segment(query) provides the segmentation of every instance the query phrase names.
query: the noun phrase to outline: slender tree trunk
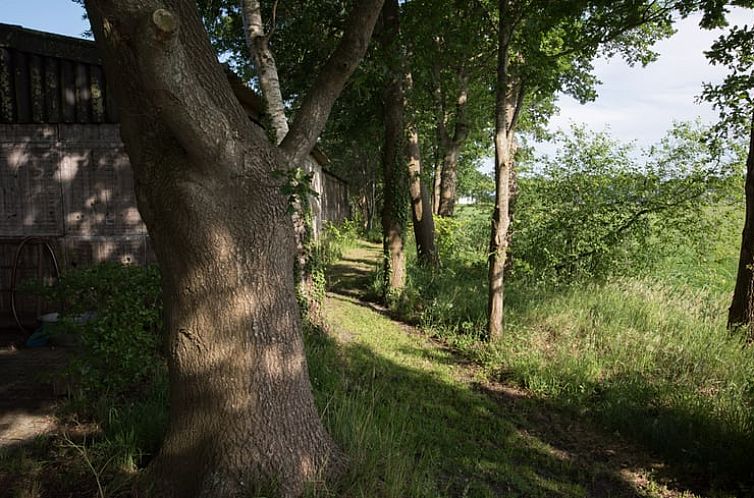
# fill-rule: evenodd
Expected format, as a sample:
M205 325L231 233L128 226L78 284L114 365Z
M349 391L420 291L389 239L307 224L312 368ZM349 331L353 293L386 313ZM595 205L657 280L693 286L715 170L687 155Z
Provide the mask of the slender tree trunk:
M736 283L732 303L729 309L728 322L728 328L746 326L749 340L754 339L754 117L750 129L750 141L746 165L747 169L745 184L746 211Z
M311 392L292 274L294 251L293 232L286 199L272 175L287 158L270 143L262 130L250 121L235 98L212 49L192 0L142 0L122 1L86 0L86 9L121 111L121 134L133 168L139 210L147 226L161 270L166 319L166 338L170 383L170 417L168 431L160 451L141 477L141 489L145 495L176 498L253 496L260 485L270 485L283 497L301 496L305 484L339 472L345 460L320 422ZM381 5L376 3L369 22L373 25Z
M421 157L418 133L414 124L410 123L407 128L407 144L409 187L409 193L412 210L412 219L417 248L417 252L420 263L429 266L436 266L439 262L435 244L435 235L434 222L429 203L429 193L421 177Z
M468 125L466 115L466 110L468 98L468 76L462 67L458 73L459 92L456 102L456 110L454 132L452 137L445 135L444 140L444 154L441 178L440 201L438 214L442 216L453 216L457 195L457 165L461 149L468 135Z
M256 0L241 0L241 9L248 48L253 58L257 71L260 87L266 103L267 110L275 136L276 144L280 144L288 132L289 128L279 82L278 72L273 54L268 45L268 38L264 31L264 26L261 14L260 2Z
M445 125L446 121L445 104L445 99L442 85L441 72L438 64L432 64L433 96L435 107L435 114L436 120L433 174L432 207L433 214L438 215L440 207L440 201L442 181L442 166L441 159L444 153L444 148L447 134Z
M408 103L408 98L413 88L413 77L410 70L405 70L406 95L404 99L404 111L407 115L406 124L406 135L407 141L406 145L407 167L409 186L409 194L412 212L412 221L417 249L417 253L420 264L428 266L437 266L439 262L435 244L435 236L434 221L429 200L429 193L422 178L421 151L418 132L413 114ZM408 60L403 64L409 64Z
M403 76L399 51L399 0L385 0L382 16L383 22L383 30L381 41L385 53L389 54L387 82L384 91L384 136L383 153L384 199L382 216L385 284L385 291L388 296L402 289L405 285L406 276L404 246L404 235L406 212L406 179L403 155L404 114Z
M442 177L442 165L438 157L437 157L434 164L433 186L432 195L433 195L432 202L433 214L439 214L440 200ZM437 147L437 151L439 151L440 147L438 143Z
M518 117L523 103L524 87L509 74L509 46L514 26L510 16L510 0L499 0L498 55L495 115L495 203L492 219L488 263L488 334L490 339L495 339L502 335L504 320L504 275L509 239L510 218L509 213L511 188L510 183L515 143L515 130Z

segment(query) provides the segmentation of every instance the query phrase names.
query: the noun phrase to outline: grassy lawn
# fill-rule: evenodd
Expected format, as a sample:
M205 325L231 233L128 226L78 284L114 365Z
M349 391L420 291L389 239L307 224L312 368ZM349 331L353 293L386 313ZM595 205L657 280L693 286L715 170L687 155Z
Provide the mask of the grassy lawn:
M351 461L345 476L310 493L314 497L639 497L646 498L751 496L752 388L754 353L724 327L725 292L648 279L626 278L556 290L520 288L512 284L507 297L507 332L500 342L487 346L474 335L480 301L484 296L484 265L445 267L434 284L436 301L411 310L419 328L396 321L392 312L369 302L380 247L359 241L329 271L330 288L323 306L324 328L308 327L305 334L311 380L323 420ZM105 401L87 409L95 412L78 431L77 404L69 403L62 434L0 452L0 495L26 498L68 496L127 496L132 479L157 450L165 422L165 386L157 382L152 394L116 410ZM397 302L399 312L413 302ZM436 319L460 316L457 322Z
M332 277L336 292L329 295L324 306L324 316L330 333L308 333L311 378L327 423L352 460L350 472L331 493L341 496L463 496L476 497L509 496L696 496L665 487L667 466L618 437L596 430L587 422L579 420L546 399L484 379L486 371L412 328L392 320L383 308L356 300L353 289L365 289L369 270L380 253L377 247L362 243L348 253Z

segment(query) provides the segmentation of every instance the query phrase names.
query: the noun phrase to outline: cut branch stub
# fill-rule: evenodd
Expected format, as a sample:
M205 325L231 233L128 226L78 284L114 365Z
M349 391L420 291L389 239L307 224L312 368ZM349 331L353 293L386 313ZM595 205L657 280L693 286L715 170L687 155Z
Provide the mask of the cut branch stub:
M160 35L166 38L171 37L178 31L178 20L176 16L166 9L156 9L152 15L152 21Z

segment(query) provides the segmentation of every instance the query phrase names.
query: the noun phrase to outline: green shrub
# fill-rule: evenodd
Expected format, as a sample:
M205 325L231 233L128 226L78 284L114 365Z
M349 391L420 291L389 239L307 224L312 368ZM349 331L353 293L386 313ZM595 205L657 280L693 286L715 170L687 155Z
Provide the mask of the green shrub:
M317 306L323 302L327 286L327 268L340 259L344 251L355 243L358 237L359 225L356 221L348 219L339 224L325 222L322 231L317 238L309 241L308 248L307 273L310 279L307 289L299 289L299 304L306 315L312 304L308 300L313 300Z
M70 367L75 383L88 398L95 399L103 396L120 397L143 391L164 369L164 362L159 353L162 329L162 310L159 271L156 266L142 267L107 263L65 273L48 294L54 300L65 304L57 332L71 335L78 339L79 347Z
M743 158L735 144L720 144L709 141L710 131L697 124L679 123L641 161L632 146L618 143L604 133L595 133L573 126L569 134L561 133L558 142L559 150L553 159L545 158L531 167L537 173L524 175L519 181L520 193L515 204L512 228L512 273L519 277L550 284L601 279L616 275L636 275L652 271L661 260L681 246L690 246L707 237L699 223L711 206L731 200L730 192L738 192Z

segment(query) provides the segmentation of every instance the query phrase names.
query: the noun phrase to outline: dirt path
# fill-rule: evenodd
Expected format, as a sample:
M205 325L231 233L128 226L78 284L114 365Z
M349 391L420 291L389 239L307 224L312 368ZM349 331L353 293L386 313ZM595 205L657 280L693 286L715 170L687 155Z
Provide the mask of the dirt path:
M54 408L58 398L52 382L52 374L65 366L66 352L62 349L37 348L29 349L18 349L12 346L0 347L0 448L23 444L33 441L36 437L51 431L55 426Z
M470 391L490 402L496 419L504 420L515 428L514 443L505 443L521 446L522 459L529 459L533 448L546 454L546 463L538 470L536 462L523 463L524 473L534 466L533 472L544 475L538 496L643 497L694 497L694 483L682 478L664 463L634 444L614 434L604 432L589 421L557 410L524 390L498 383L480 380L477 365L412 327L396 321L379 305L365 301L371 280L370 274L380 260L381 250L377 245L360 242L358 246L348 251L331 272L331 290L326 301L324 315L334 336L344 347L368 349L374 355L388 359L400 368L410 367L414 371L441 381L441 388L451 388L463 393ZM484 480L488 489L512 489L501 484L507 477L496 475L480 476L485 470L472 462L464 472L478 474L467 478ZM490 434L486 440L473 442L479 449L479 461L503 458L493 448L497 443L495 434ZM459 428L461 436L454 440L448 440L450 447L463 445L463 428L452 427L449 419L444 429L450 435ZM469 406L469 414L457 423L475 424L473 409ZM559 481L558 491L548 491L547 479ZM507 470L512 464L507 462L496 467ZM570 485L574 485L573 492L564 491ZM479 402L485 410L489 406Z

